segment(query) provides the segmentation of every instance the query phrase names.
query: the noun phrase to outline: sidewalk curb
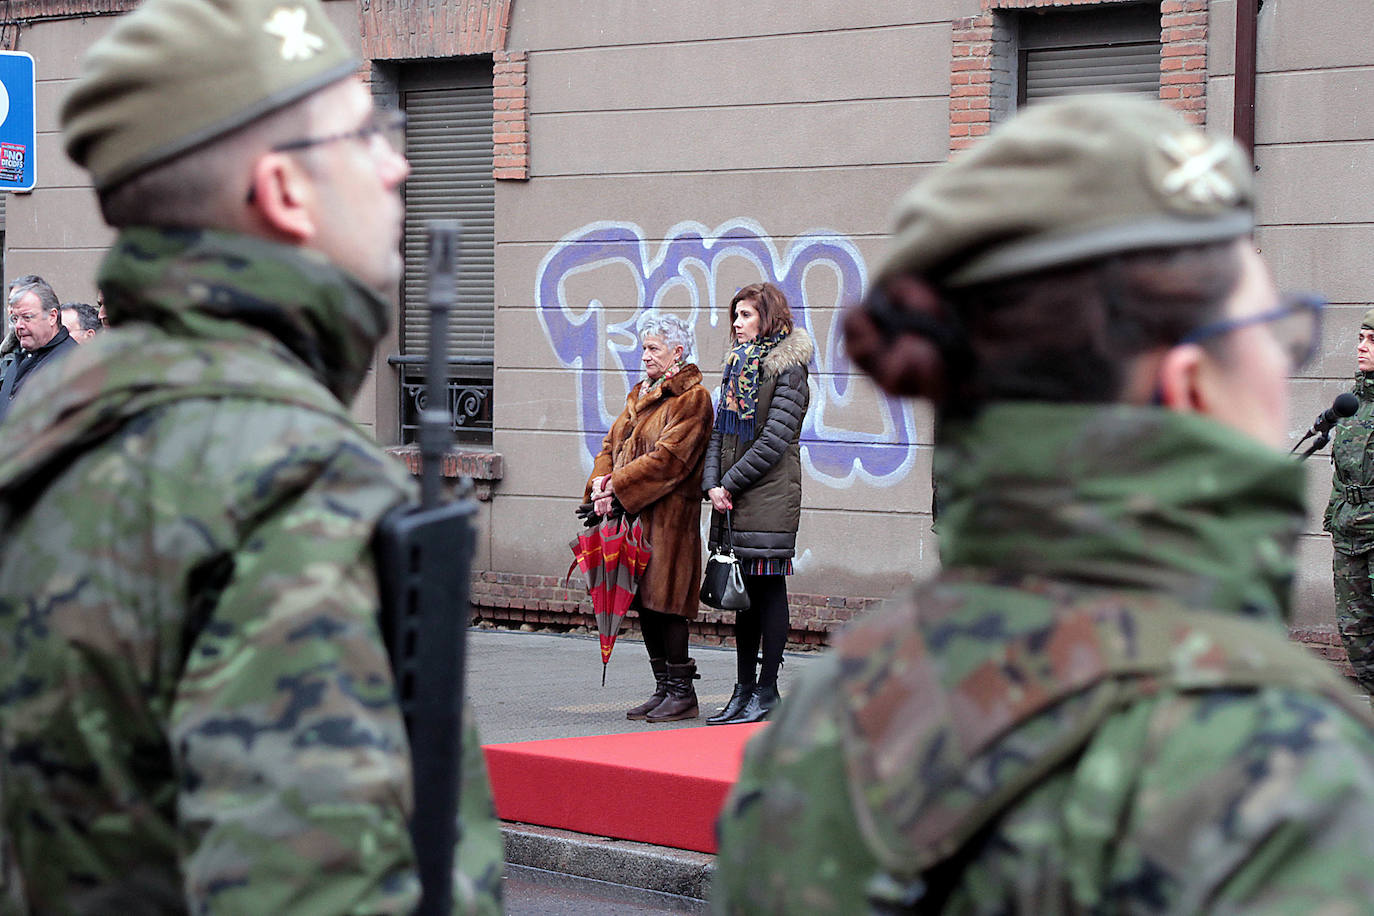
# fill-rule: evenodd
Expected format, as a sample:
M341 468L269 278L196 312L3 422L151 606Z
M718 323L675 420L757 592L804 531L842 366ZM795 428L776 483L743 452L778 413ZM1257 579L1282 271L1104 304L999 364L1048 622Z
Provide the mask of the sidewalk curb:
M524 866L705 901L708 897L710 881L715 861L714 855L513 822L501 822L507 864Z

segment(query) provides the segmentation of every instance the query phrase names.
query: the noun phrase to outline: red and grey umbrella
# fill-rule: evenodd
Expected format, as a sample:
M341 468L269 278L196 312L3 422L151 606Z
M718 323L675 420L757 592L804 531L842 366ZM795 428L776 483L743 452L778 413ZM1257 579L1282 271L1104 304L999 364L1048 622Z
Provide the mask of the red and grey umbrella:
M640 520L620 514L611 514L580 533L569 543L574 556L573 566L581 570L585 576L599 635L603 667L603 687L605 679L605 670L623 619L636 594L639 582L648 564L651 551Z

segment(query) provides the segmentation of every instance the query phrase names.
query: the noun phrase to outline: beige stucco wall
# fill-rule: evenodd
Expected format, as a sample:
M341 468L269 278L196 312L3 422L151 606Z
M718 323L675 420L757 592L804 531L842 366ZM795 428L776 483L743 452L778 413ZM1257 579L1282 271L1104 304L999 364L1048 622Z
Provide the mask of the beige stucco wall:
M96 302L95 276L102 257L115 235L104 223L85 173L65 156L60 133L59 116L61 100L79 73L82 53L117 21L114 16L92 16L39 22L21 29L17 49L33 55L35 62L37 184L31 193L12 193L6 205L5 281L30 272L47 278L62 301ZM375 368L367 375L354 406L354 415L363 427L374 433L379 396L395 396L388 390L379 394ZM327 0L325 8L334 23L357 51L361 44L356 4L347 0ZM380 353L388 350L384 341ZM384 357L379 361L386 372Z
M113 18L90 18L43 23L21 31L17 49L33 55L35 62L36 88L36 186L31 193L10 194L6 210L6 280L30 272L47 278L63 301L95 301L94 271L114 235L99 218L94 195L83 172L70 162L63 151L58 124L60 101L79 70L79 52L106 32Z
M519 517L495 511L492 556L512 571L541 575L566 563L566 535L596 443L639 373L618 366L613 348L633 345L622 327L640 308L654 303L694 319L709 386L717 385L730 298L739 286L762 280L791 280L794 312L818 339L812 417L802 448L808 457L795 592L879 597L934 568L929 509L930 417L925 408L888 402L852 373L833 332L837 306L857 296L871 264L882 249L890 203L925 167L946 159L950 3L821 4L515 3L509 46L529 52L531 180L498 186L497 447L508 459L497 501L520 502ZM637 246L627 261L579 242L612 226ZM664 277L654 275L655 264L673 265L690 250L693 258ZM732 244L755 254L713 257ZM578 411L591 398L598 409Z
M1374 197L1374 51L1362 37L1374 28L1374 6L1329 0L1312 0L1299 4L1265 4L1259 19L1255 157L1259 194L1257 240L1282 288L1322 291L1331 300L1320 359L1291 384L1290 433L1295 441L1347 383L1354 371L1354 342L1359 319L1374 297L1374 267L1370 259ZM1301 568L1296 597L1297 623L1314 626L1333 620L1329 541L1319 528L1330 484L1330 466L1324 453L1309 460L1309 526L1300 546ZM1212 18L1227 27L1214 30L1209 97L1228 102L1213 109L1229 121L1232 84L1234 4L1213 3Z
M507 48L529 52L530 180L497 183L496 450L504 455L505 476L485 511L481 564L502 572L553 577L566 569L572 517L595 443L638 374L616 363L630 340L621 326L649 302L694 317L709 385L718 380L727 299L745 283L785 277L800 294L796 312L818 340L800 548L794 591L879 597L936 567L929 513L930 417L925 407L889 403L851 373L832 332L838 306L856 294L884 245L888 208L896 195L948 152L950 19L979 12L979 0L680 3L663 0L516 0ZM1363 37L1374 28L1374 7L1331 0L1265 4L1260 23L1258 124L1259 242L1283 286L1324 290L1334 301L1319 365L1292 383L1294 439L1340 389L1352 368L1351 335L1374 285L1366 253L1374 239L1368 204L1374 152L1374 54ZM79 54L112 20L97 18L40 23L22 31L19 47L35 55L38 70L39 186L32 194L12 196L8 208L7 273L37 272L51 278L63 298L94 299L92 275L111 234L100 222L82 174L64 160L56 130L57 102L76 70ZM1312 519L1303 542L1298 623L1321 624L1330 620L1329 545L1317 525L1329 478L1324 461L1310 462ZM1209 129L1227 131L1231 120L1234 3L1218 0L1210 6ZM356 409L369 425L391 392L370 382ZM347 34L356 35L356 6L333 0L328 8ZM694 244L699 254L666 277L653 274ZM627 242L618 251L587 240L613 229Z

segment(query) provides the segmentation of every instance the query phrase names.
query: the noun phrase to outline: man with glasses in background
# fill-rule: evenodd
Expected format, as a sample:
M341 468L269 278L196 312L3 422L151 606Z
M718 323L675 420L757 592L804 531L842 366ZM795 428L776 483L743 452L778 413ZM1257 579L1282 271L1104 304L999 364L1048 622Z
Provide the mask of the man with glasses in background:
M14 332L18 348L4 369L0 384L0 421L7 416L14 399L26 382L38 368L51 362L75 347L76 343L61 321L59 300L49 283L35 275L26 275L15 280L10 286L8 317Z
M402 276L400 187L410 168L395 137L400 118L376 112L353 55L314 0L148 0L93 45L60 114L67 154L90 172L105 220L120 231L96 278L113 330L99 335L19 402L0 446L0 735L4 746L3 851L30 912L411 913L420 895L411 837L412 767L394 680L378 623L379 590L371 543L378 519L414 493L409 473L356 427L347 410L393 317L389 304ZM454 912L500 913L501 845L478 741L467 729Z
M78 302L68 302L61 305L61 321L77 344L87 343L95 337L103 328L97 309L90 304Z

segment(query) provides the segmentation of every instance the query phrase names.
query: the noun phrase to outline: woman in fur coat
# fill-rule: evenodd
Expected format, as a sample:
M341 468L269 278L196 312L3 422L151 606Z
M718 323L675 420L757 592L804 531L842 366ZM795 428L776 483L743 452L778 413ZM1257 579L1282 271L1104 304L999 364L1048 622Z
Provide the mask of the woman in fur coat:
M697 617L701 569L701 484L705 449L711 433L713 409L698 366L688 361L695 348L693 328L677 316L650 311L643 314L637 325L646 377L629 391L624 410L612 426L596 459L583 496L601 516L611 513L616 502L642 522L652 554L631 608L637 612L657 687L647 701L627 711L627 718L663 722L697 717L698 703L693 684L696 674L694 660L688 657L688 620Z
M728 705L707 720L710 725L765 720L779 700L777 677L790 625L785 577L791 574L801 503L800 435L809 400L808 368L814 349L810 335L794 323L784 293L772 283L759 283L742 288L731 301L732 346L726 358L719 407L707 452L703 487L713 506L710 540L712 548L722 540L725 512L730 511L734 553L741 559L750 608L736 615L737 682ZM756 655L762 642L762 666L756 670Z

